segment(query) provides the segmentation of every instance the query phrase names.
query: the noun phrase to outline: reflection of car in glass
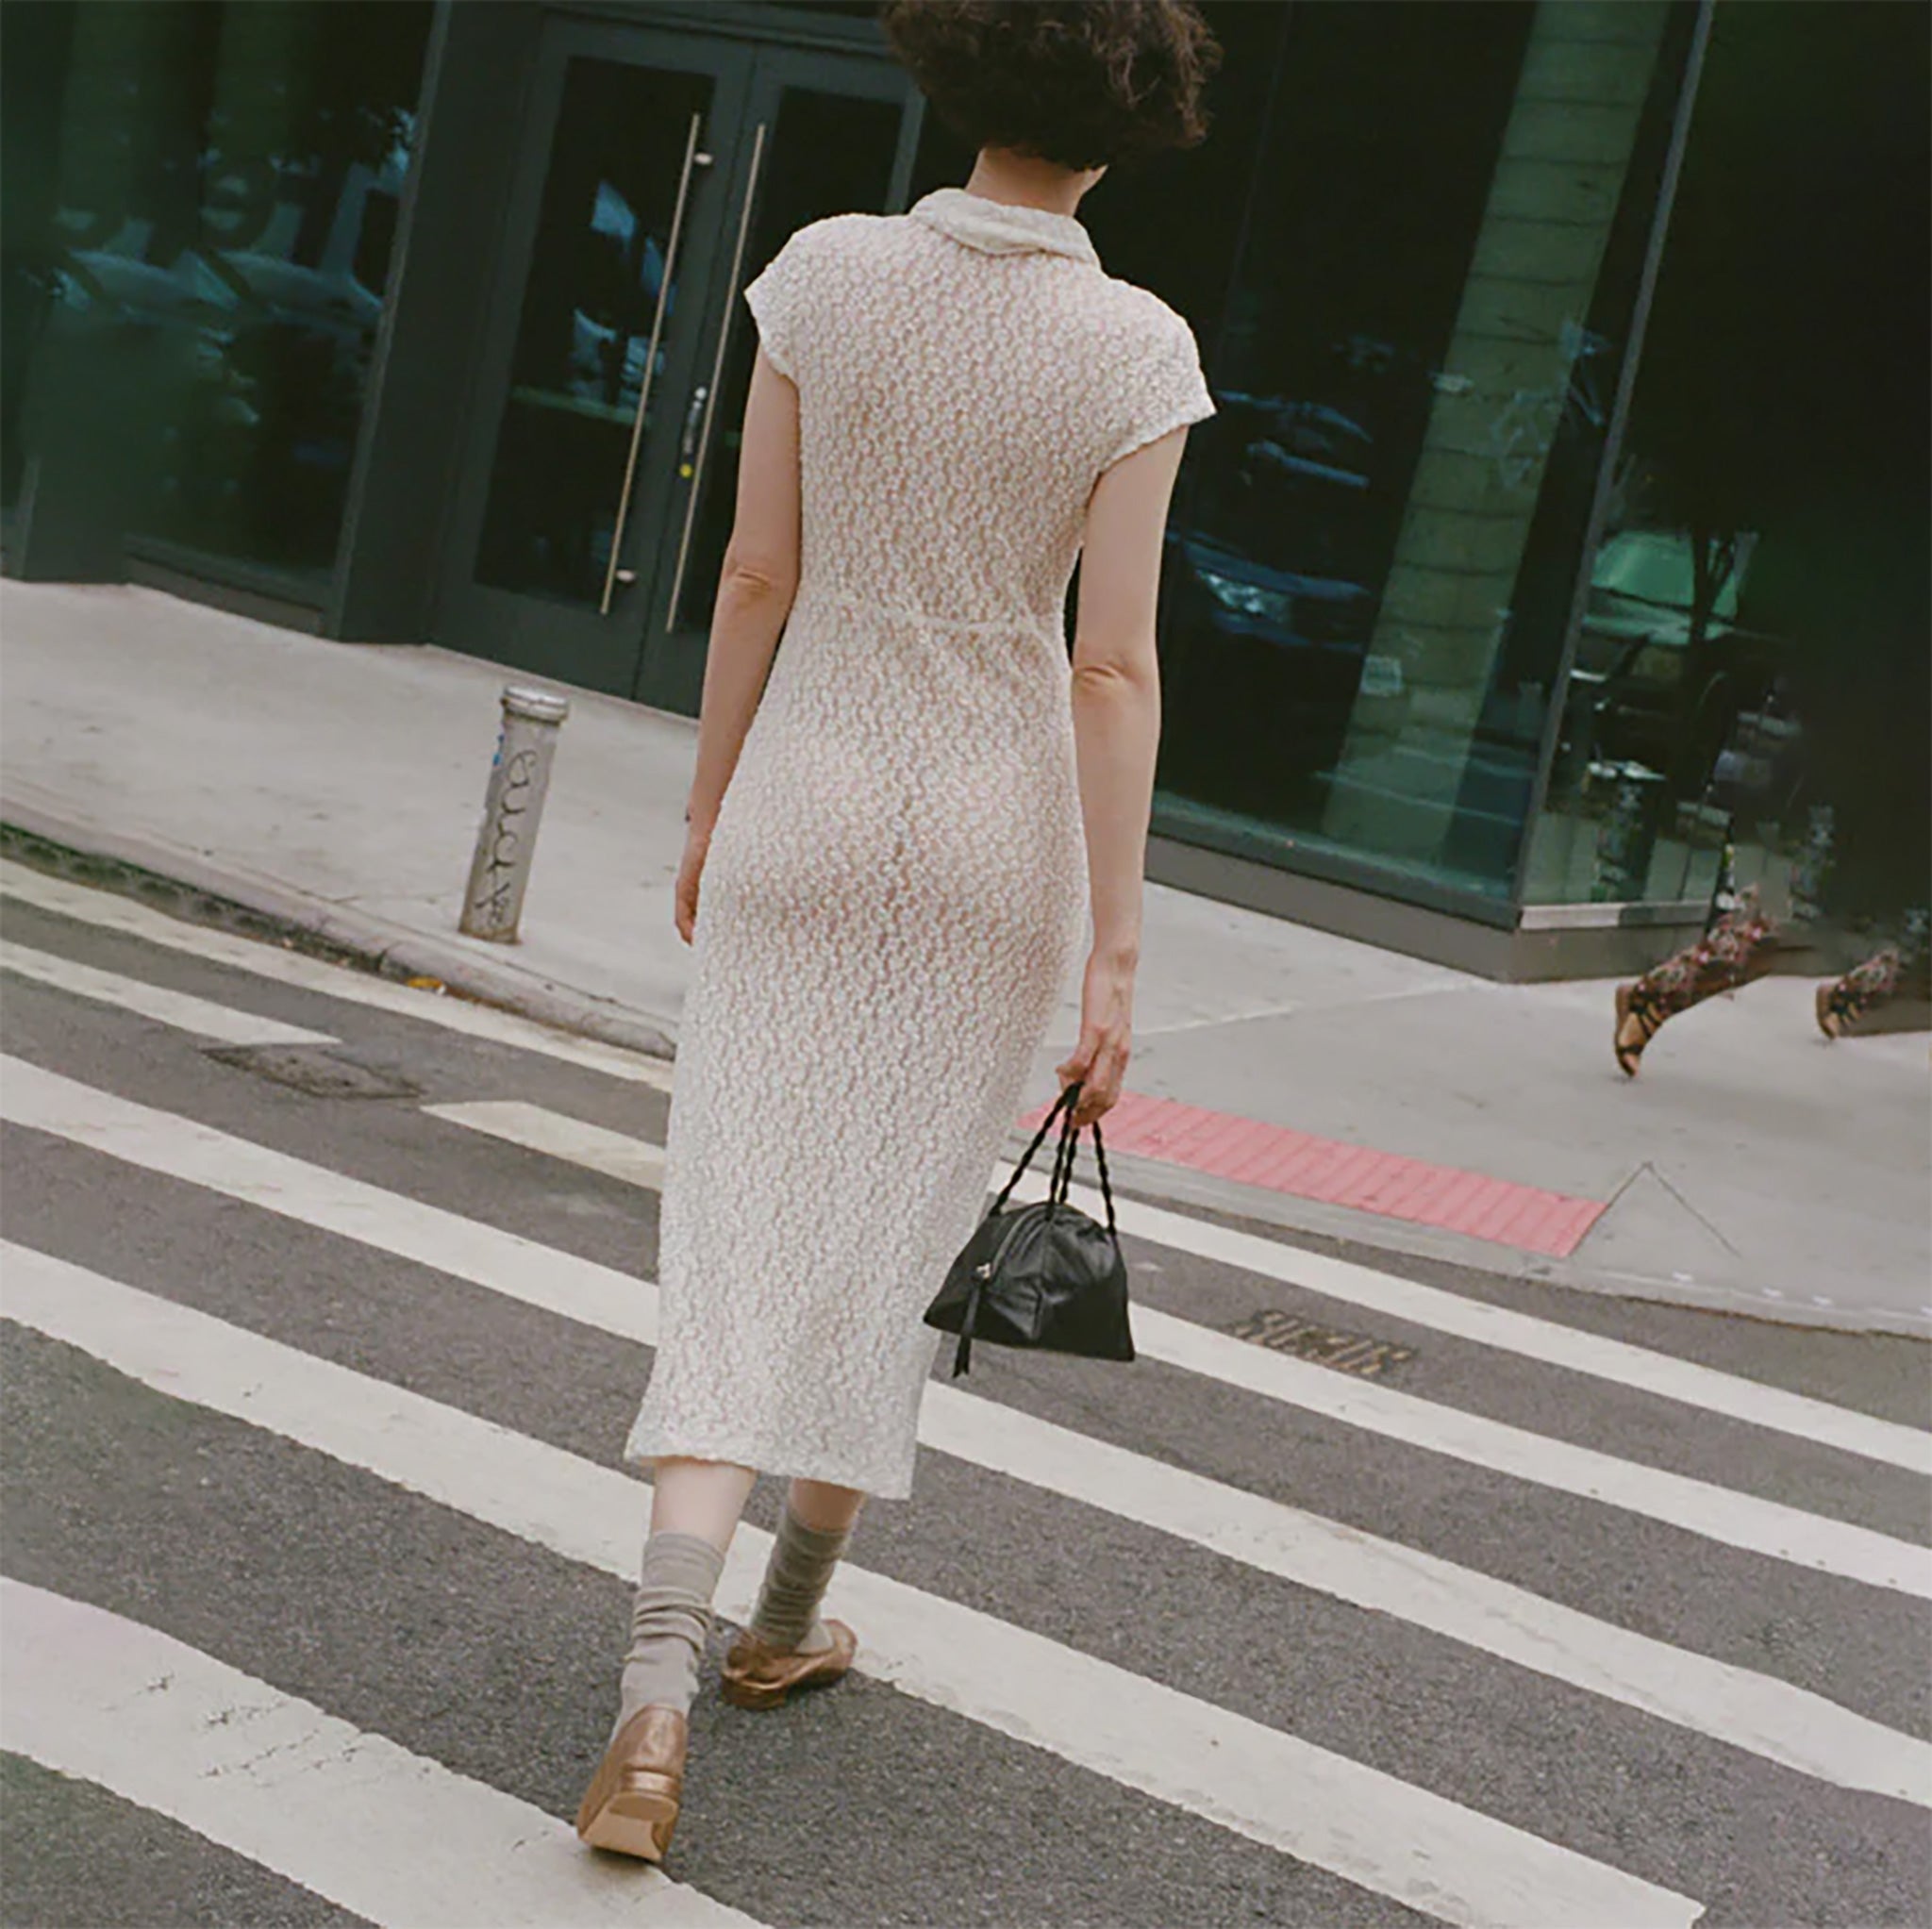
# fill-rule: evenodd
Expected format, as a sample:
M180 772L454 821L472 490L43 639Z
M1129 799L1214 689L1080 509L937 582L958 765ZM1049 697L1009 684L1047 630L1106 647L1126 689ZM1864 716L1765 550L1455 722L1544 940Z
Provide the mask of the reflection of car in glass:
M1366 647L1375 601L1362 585L1274 568L1200 535L1171 535L1169 548L1208 624L1224 635L1256 640L1281 651L1309 650L1334 652L1355 664Z
M1375 597L1359 584L1270 566L1198 533L1170 532L1165 574L1172 590L1167 630L1179 673L1173 680L1179 704L1201 709L1194 727L1176 732L1218 767L1217 796L1239 771L1258 781L1271 800L1285 778L1317 774L1330 765L1344 733L1375 620ZM1253 733L1253 742L1238 748L1233 738ZM1262 807L1259 793L1247 807Z
M1690 640L1696 579L1690 536L1681 531L1628 530L1606 540L1597 554L1584 624L1584 636L1624 642L1634 640L1664 650L1682 650ZM1714 600L1707 626L1708 635L1733 627L1756 538L1747 534L1739 538L1735 560Z
M1303 478L1353 491L1367 491L1371 479L1362 470L1346 466L1352 461L1365 461L1374 440L1366 429L1337 410L1317 403L1288 403L1276 411L1273 433L1248 444L1247 461L1257 470L1273 466Z
M55 276L60 304L95 324L184 324L224 339L239 326L280 326L334 338L357 351L365 348L381 316L381 295L358 280L353 259L332 258L311 268L275 251L278 245L292 246L303 210L283 203L255 246L243 251L186 247L166 266L146 259L154 224L132 219L100 245L65 250ZM341 198L358 211L371 195L373 179L366 169L352 169ZM77 215L59 224L85 225L85 218Z
M1169 530L1163 647L1175 720L1163 752L1163 782L1200 802L1283 823L1320 807L1321 786L1339 757L1359 693L1430 391L1425 370L1390 343L1354 336L1269 358L1280 387L1215 388L1216 414L1189 443L1196 483L1184 499L1188 522ZM1372 699L1390 694L1387 678L1368 690Z
M1303 734L1314 722L1311 708L1348 704L1373 626L1374 600L1358 576L1365 512L1374 494L1371 432L1340 408L1275 394L1216 391L1217 417L1199 446L1205 475L1191 528L1169 533L1170 625L1191 636L1190 654L1205 682L1204 699L1245 686L1283 733Z
M1331 404L1261 393L1217 390L1217 414L1205 439L1208 478L1195 507L1199 525L1230 548L1305 575L1366 582L1373 574L1382 500L1374 434L1353 414Z
M182 536L216 546L239 540L239 525L253 523L300 543L302 531L330 528L347 477L360 397L382 308L381 281L408 152L400 142L378 167L358 158L319 182L291 163L265 168L258 203L238 214L235 182L210 149L203 158L206 190L197 240L162 237L149 220L99 218L79 208L56 214L56 234L72 240L52 273L53 306L60 326L77 340L96 338L109 354L142 353L153 420L134 430L150 503L141 513L146 533ZM304 235L322 236L308 261L298 258Z
M1579 760L1633 763L1677 778L1680 789L1700 783L1740 710L1758 699L1784 661L1781 640L1742 627L1738 617L1757 538L1749 533L1738 536L1723 579L1714 590L1701 637L1693 636L1697 582L1691 536L1679 530L1625 530L1604 542L1595 560L1571 687L1570 750Z

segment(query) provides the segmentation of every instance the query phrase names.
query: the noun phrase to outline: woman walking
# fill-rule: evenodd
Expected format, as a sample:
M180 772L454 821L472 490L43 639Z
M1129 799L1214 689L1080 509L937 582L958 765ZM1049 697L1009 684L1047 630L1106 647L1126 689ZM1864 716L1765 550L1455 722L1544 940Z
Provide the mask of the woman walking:
M744 293L758 326L734 524L712 624L675 922L692 951L659 1221L659 1345L625 1458L656 1477L615 1727L576 1821L589 1843L659 1861L679 1811L690 1709L724 1558L757 1472L791 1481L754 1619L724 1662L726 1700L761 1708L847 1672L858 1637L818 1608L866 1496L909 1496L921 1395L939 1338L921 1315L984 1208L989 1177L1088 924L1079 1040L1057 1074L1083 1084L1074 1122L1091 1123L1117 1101L1129 1052L1145 843L1159 721L1155 614L1165 520L1188 425L1213 413L1190 325L1155 295L1108 274L1074 208L1113 160L1200 140L1200 92L1220 51L1186 0L924 0L881 10L889 40L942 118L979 150L971 177L894 216L838 214L798 229ZM1063 609L1076 557L1081 574L1070 674Z

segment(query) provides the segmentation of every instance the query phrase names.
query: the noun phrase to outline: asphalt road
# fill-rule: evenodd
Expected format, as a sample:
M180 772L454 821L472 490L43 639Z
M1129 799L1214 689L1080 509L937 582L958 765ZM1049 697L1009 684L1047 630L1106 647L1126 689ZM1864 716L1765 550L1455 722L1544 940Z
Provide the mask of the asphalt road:
M1272 1228L1123 1205L1144 1357L1126 1369L979 1350L970 1380L929 1398L917 1498L868 1511L838 1604L859 1627L866 1672L777 1714L747 1715L700 1696L686 1809L663 1879L579 1849L567 1824L608 1728L644 1491L616 1463L645 1379L667 1080L633 1060L6 867L3 878L5 1504L0 1515L6 1924L577 1923L1386 1925L1921 1924L1932 1919L1932 1571L1925 1348L1526 1289L1438 1267L1287 1243ZM763 1484L733 1571L754 1579L779 1494Z

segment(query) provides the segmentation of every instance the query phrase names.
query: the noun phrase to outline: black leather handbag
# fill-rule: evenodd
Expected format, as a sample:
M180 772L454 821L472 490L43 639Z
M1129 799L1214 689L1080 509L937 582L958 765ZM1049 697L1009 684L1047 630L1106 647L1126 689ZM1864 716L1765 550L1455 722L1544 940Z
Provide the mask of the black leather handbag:
M1129 1325L1126 1267L1118 1241L1113 1205L1098 1122L1091 1127L1107 1212L1106 1227L1067 1203L1078 1137L1073 1119L1081 1082L1066 1086L1014 1172L951 1267L942 1287L924 1315L925 1323L958 1336L952 1377L968 1372L974 1339L1108 1360L1131 1361L1135 1356ZM1054 1122L1065 1112L1048 1199L1008 1209L1005 1203Z

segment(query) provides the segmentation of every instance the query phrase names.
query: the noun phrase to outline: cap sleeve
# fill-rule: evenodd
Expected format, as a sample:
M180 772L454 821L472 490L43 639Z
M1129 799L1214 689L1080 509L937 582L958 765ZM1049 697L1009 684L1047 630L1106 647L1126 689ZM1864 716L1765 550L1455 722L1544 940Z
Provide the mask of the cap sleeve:
M806 229L795 230L763 269L743 290L744 298L754 317L762 349L774 365L789 378L797 381L799 335L803 321L808 278Z
M1197 343L1191 326L1177 314L1172 314L1168 324L1147 352L1126 362L1124 391L1110 441L1100 465L1103 471L1141 447L1178 427L1209 418L1217 411L1202 370Z

